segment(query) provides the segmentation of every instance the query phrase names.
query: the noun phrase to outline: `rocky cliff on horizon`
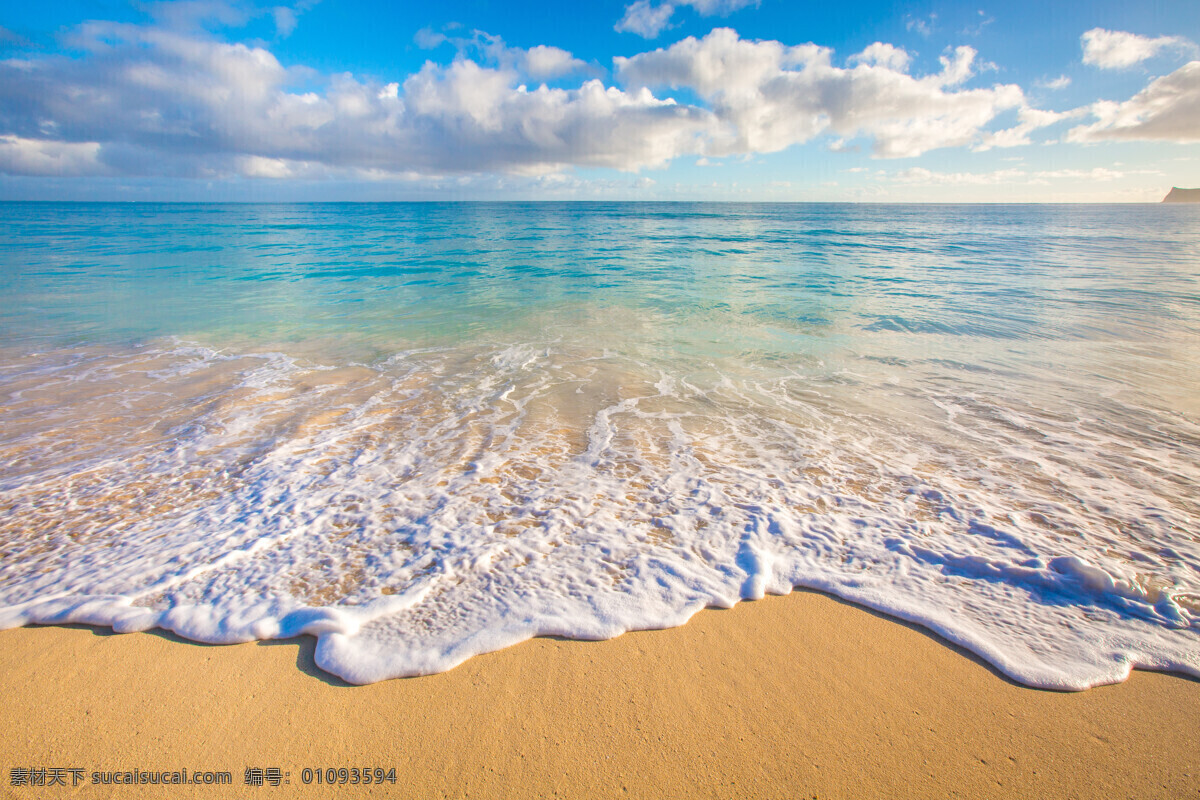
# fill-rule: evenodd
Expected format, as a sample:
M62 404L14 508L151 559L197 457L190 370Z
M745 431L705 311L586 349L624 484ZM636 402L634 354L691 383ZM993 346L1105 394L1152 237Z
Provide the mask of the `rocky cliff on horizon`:
M1168 194L1162 201L1164 203L1200 203L1200 189L1185 189L1177 187L1173 187Z

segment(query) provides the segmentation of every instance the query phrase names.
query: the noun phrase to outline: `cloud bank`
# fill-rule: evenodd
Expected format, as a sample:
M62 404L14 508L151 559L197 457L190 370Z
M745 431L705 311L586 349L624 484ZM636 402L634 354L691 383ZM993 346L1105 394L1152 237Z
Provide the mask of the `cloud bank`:
M854 68L838 68L831 63L831 50L810 44L788 47L773 41L759 42L740 39L732 29L716 29L703 39L687 38L669 48L615 60L617 76L626 86L648 88L687 88L707 100L720 125L712 131L709 154L722 155L777 151L827 132L846 138L865 136L873 140L873 154L886 158L915 156L936 148L971 144L983 138L982 128L1002 110L1021 106L1025 99L1015 84L982 89L955 89L973 75L974 49L963 46L941 60L941 72L918 78L904 71L909 59L903 50L877 42L851 58Z
M964 45L942 56L936 73L915 74L908 51L877 41L837 65L829 48L744 39L728 27L613 62L613 86L593 76L602 71L562 49L544 45L522 49L482 32L455 39L426 30L416 37L426 47L454 44L457 54L449 65L427 61L419 71L390 82L283 66L264 44L229 43L194 27L87 22L70 34L75 54L0 61L0 173L29 176L83 176L393 179L483 174L547 177L575 167L599 167L631 172L664 166L681 157L714 158L771 153L825 136L838 148L860 139L877 158L906 158L947 147L993 148L1028 145L1031 132L1070 118L1090 117L1067 134L1070 141L1092 142L1116 139L1196 141L1200 130L1200 61L1157 79L1126 102L1106 101L1065 113L1032 108L1014 83L972 88L977 51ZM688 4L705 15L747 6L746 0L696 0ZM276 19L280 35L289 34L295 18ZM1017 119L997 131L1002 114Z
M317 176L339 172L436 174L446 172L494 171L537 175L570 166L610 167L627 170L658 166L681 154L700 151L702 135L712 124L712 112L656 98L648 90L624 91L591 79L572 89L528 88L521 79L555 73L573 64L570 54L555 48L532 48L500 66L488 67L461 58L444 67L430 62L402 82L380 84L360 80L348 73L329 76L324 92L288 90L308 75L287 70L267 49L196 38L160 29L92 22L81 30L78 44L88 51L84 59L54 58L0 64L0 166L8 174L104 175L123 174L216 177L231 174L277 177Z

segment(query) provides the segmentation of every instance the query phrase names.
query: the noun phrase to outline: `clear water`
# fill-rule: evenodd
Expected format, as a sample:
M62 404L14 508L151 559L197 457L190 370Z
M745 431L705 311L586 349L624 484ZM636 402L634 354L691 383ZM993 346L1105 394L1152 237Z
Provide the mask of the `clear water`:
M225 642L315 633L321 666L355 683L444 670L473 655L546 633L588 639L683 623L699 609L807 585L928 626L1028 685L1072 689L1121 680L1133 666L1200 673L1200 208L1147 206L936 206L468 203L352 205L5 204L0 218L0 625L77 621L134 631L161 626L198 641Z

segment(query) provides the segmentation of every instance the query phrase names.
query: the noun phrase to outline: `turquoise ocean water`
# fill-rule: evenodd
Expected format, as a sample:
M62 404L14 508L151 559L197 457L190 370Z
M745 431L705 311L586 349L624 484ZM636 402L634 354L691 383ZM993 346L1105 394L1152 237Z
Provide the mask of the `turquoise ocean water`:
M537 634L601 639L632 629L680 625L701 608L811 586L927 626L1029 685L1074 689L1123 679L1132 666L1200 673L1200 208L1181 206L913 206L708 204L455 203L285 205L0 204L0 625L77 621L130 630L163 627L198 641L227 642L315 633L321 666L356 683L436 671Z

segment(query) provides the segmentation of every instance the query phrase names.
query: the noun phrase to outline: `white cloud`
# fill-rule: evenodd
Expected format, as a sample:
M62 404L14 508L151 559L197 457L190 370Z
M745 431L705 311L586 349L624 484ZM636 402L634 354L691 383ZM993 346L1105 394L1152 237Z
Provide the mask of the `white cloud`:
M987 134L980 143L973 148L977 151L985 151L992 148L1004 148L1031 144L1029 134L1036 130L1050 126L1064 120L1077 118L1087 113L1087 107L1064 112L1057 112L1022 106L1018 112L1018 122L1016 126Z
M1014 85L969 90L945 91L969 78L975 50L960 46L951 57L942 59L943 72L920 78L890 67L862 64L850 70L831 66L829 50L809 44L791 48L774 41L759 42L743 40L731 29L716 29L702 40L689 37L670 47L615 61L618 78L630 87L684 87L694 90L707 100L724 127L714 133L709 155L775 151L811 139L826 130L847 138L864 135L874 139L873 152L878 157L914 156L939 147L966 145L981 139L983 127L1001 110L1023 105L1023 93Z
M913 167L885 176L889 181L912 185L988 186L1001 185L1046 185L1052 181L1067 180L1098 182L1108 182L1125 177L1126 173L1100 167L1089 170L1066 169L1031 172L1020 168L1010 168L984 172L939 172L920 167Z
M1171 74L1152 80L1147 87L1125 102L1100 101L1092 105L1089 112L1098 120L1090 125L1079 126L1068 132L1067 141L1092 142L1111 140L1155 140L1183 143L1200 141L1200 61L1192 61Z
M457 51L460 59L478 58L489 65L505 70L515 70L534 80L545 80L575 73L590 71L587 63L574 57L570 52L556 47L540 45L527 49L507 46L501 37L478 30L472 31L471 36L459 36L451 37L424 27L414 35L414 43L422 49L433 49L444 43L450 43Z
M486 171L539 175L573 165L634 170L662 165L680 154L698 154L714 121L710 111L658 99L649 90L623 91L590 79L575 89L525 88L517 66L486 67L462 58L445 67L430 63L401 83L362 82L349 74L331 76L323 93L288 91L291 74L266 49L195 38L159 29L93 24L78 40L92 45L89 58L46 58L23 68L0 64L0 134L7 134L0 169L12 173L294 176L303 164L305 172L367 171L432 173ZM528 68L552 72L578 63L562 50L536 48L517 52Z
M1065 88L1071 84L1071 79L1065 75L1061 75L1056 78L1052 79L1038 81L1034 84L1040 88L1053 90L1057 90Z
M885 67L895 70L902 71L906 70L911 59L908 53L902 48L898 48L890 44L875 42L861 52L850 57L849 63L860 63Z
M656 38L662 31L668 27L670 19L674 12L675 6L669 2L664 2L657 5L652 5L649 0L637 0L632 4L626 7L624 16L614 25L614 30L621 32L630 32L649 39Z
M1090 170L1066 169L1033 172L1033 177L1040 179L1069 179L1099 181L1111 181L1125 177L1125 172L1112 170L1100 167L1096 167Z
M282 179L300 176L303 169L298 170L289 160L275 158L268 158L260 156L245 156L238 159L239 173L247 177L258 177Z
M110 171L96 159L101 145L96 142L68 142L28 139L10 135L0 135L0 172L13 175L68 176L105 174Z
M574 58L571 53L556 47L539 45L521 52L521 68L524 73L536 79L546 79L581 71L587 68L587 64L582 60Z
M905 184L928 185L993 185L1024 181L1028 176L1025 171L1013 168L983 173L960 172L950 173L933 171L920 167L913 167L888 176L891 180Z
M759 0L663 0L655 5L650 0L637 0L626 7L624 16L614 25L614 30L621 32L632 32L648 39L656 38L662 31L670 27L670 21L676 8L684 6L692 6L701 16L726 15L751 5L758 5Z
M958 46L951 56L939 56L939 61L943 68L938 84L944 86L952 86L961 84L973 75L973 64L976 53L974 49L968 46Z
M975 50L963 46L943 58L939 73L910 75L906 51L878 41L850 59L854 66L834 67L829 48L742 39L730 28L614 62L618 87L583 77L560 89L539 82L596 69L556 47L515 48L483 32L449 40L459 52L450 64L427 63L415 74L379 80L284 67L266 47L229 43L175 29L93 21L76 30L71 44L83 54L0 62L0 173L27 175L104 175L408 180L405 176L460 176L466 174L549 175L584 166L631 171L659 167L683 155L712 160L774 152L828 133L847 151L869 146L876 157L910 157L945 146L997 147L1028 143L1028 133L1062 117L1027 107L1019 87L961 88L974 74ZM998 112L1019 108L1018 126L995 133L986 130ZM693 104L670 100L665 87L691 90L703 100ZM696 7L716 14L745 2L702 2Z
M1181 37L1167 36L1151 38L1130 33L1094 28L1084 33L1081 37L1084 63L1107 69L1117 69L1131 66L1153 57L1161 50L1168 47L1186 48L1189 43Z

